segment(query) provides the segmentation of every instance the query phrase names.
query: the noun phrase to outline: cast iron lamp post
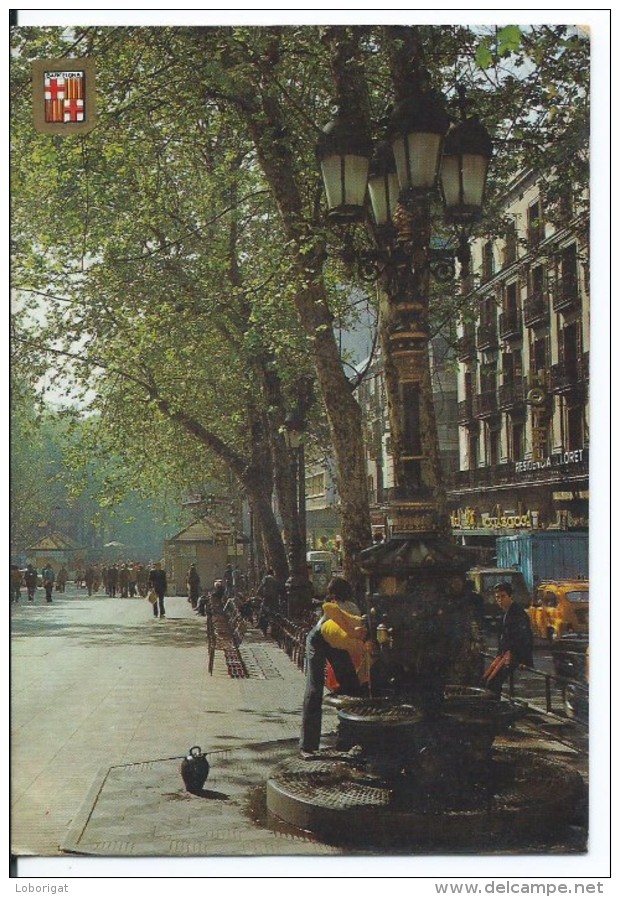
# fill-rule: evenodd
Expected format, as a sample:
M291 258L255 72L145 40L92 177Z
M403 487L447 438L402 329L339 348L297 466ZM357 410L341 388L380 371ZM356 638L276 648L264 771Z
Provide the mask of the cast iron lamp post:
M305 479L305 467L303 434L305 429L305 422L299 412L291 412L286 418L281 429L289 454L291 475L295 499L292 518L291 539L289 558L290 574L286 584L288 599L288 618L297 617L311 608L311 587L307 574L306 562Z
M450 655L457 651L457 620L452 612L463 587L469 560L449 536L447 515L437 499L441 485L434 450L434 419L426 413L422 389L428 370L430 276L446 281L454 276L453 259L447 267L445 250L437 255L431 247L432 229L431 204L433 195L440 191L447 223L458 231L458 248L451 253L465 269L469 266L470 227L480 218L492 145L488 133L476 118L467 118L461 93L461 121L451 125L441 94L429 87L427 75L419 71L394 108L385 137L371 153L359 122L351 123L347 142L347 110L341 108L337 122L327 126L316 148L326 189L328 221L338 224L364 220L376 245L359 260L367 275L371 273L387 300L385 349L393 369L397 401L390 406L395 486L388 493L389 539L362 552L361 561L367 577L367 611L396 690L429 711L440 702ZM374 221L369 218L361 177L368 170L367 187Z

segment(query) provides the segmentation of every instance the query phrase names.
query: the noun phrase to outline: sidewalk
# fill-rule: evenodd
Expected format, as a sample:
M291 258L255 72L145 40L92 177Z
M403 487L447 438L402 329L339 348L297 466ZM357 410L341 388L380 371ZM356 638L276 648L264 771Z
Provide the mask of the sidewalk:
M205 620L195 615L184 597L166 599L166 620L153 619L149 603L140 599L87 598L82 592L55 597L54 604L17 605L11 612L12 731L11 752L12 851L19 855L51 856L59 853L93 784L110 768L152 769L165 762L165 791L183 793L179 759L196 743L206 752L232 749L298 737L304 682L303 674L281 649L252 629L242 649L253 674L251 679L231 679L222 652L217 652L212 676L208 674ZM143 772L136 799L146 781Z
M53 605L18 606L12 610L12 851L18 855L54 856L64 852L96 856L218 856L335 855L343 851L265 818L264 784L274 765L296 752L304 684L303 674L276 644L250 629L241 648L251 679L230 679L222 652L217 652L212 677L208 672L205 621L193 613L185 598L167 598L167 620L155 620L146 600L87 598L80 593L56 598ZM561 724L557 736L542 738L520 726L496 743L537 750L580 767L585 761L561 743ZM206 751L212 768L202 796L186 795L180 775L180 760L194 744ZM325 707L323 732L335 730L335 709Z

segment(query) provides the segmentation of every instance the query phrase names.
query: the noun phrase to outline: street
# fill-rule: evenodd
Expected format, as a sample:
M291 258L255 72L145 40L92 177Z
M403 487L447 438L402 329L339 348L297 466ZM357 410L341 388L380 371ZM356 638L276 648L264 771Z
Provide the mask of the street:
M91 597L70 585L65 594L54 593L53 604L46 605L40 588L33 606L22 601L11 607L11 841L13 854L54 856L101 767L182 756L196 743L207 751L244 742L292 737L298 734L304 676L281 650L274 649L276 660L260 679L261 646L255 647L259 676L251 679L230 679L222 653L218 651L212 676L208 676L205 620L195 616L185 598L166 598L167 620L156 620L146 599L110 599L102 594Z

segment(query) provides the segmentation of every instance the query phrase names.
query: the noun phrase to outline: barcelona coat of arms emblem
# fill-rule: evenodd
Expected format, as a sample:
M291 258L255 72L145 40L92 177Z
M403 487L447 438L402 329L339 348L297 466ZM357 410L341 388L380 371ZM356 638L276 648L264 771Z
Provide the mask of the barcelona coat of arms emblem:
M35 127L45 133L68 135L90 131L95 123L95 67L93 59L71 59L66 58L37 60L32 64L33 82L33 111Z

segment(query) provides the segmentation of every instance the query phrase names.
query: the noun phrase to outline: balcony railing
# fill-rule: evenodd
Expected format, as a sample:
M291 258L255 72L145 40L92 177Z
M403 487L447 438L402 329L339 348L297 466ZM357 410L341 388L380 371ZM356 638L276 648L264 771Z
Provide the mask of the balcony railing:
M526 326L531 327L549 323L549 306L548 293L541 291L540 292L532 293L527 296L524 305L524 321Z
M585 382L583 363L581 359L577 359L569 364L562 362L552 365L550 371L550 389L554 392L560 394L570 392L577 392L584 388Z
M501 410L513 409L524 404L524 389L522 380L505 383L499 387L499 396L498 405Z
M520 309L516 308L512 308L504 311L500 314L499 321L499 331L502 339L512 339L522 337L522 318Z
M553 297L553 306L555 312L569 310L577 306L579 298L578 283L576 275L572 274L564 277L559 280Z
M482 350L496 347L498 343L497 324L495 320L482 320L478 329L477 344L478 349Z
M497 394L495 390L486 390L473 397L473 416L480 419L491 417L498 412Z
M465 361L474 357L476 353L475 334L475 326L473 325L466 325L464 329L463 334L458 340L457 345L457 356L460 361Z
M472 396L468 396L463 400L459 401L457 410L458 420L458 424L467 424L473 420L473 405Z

